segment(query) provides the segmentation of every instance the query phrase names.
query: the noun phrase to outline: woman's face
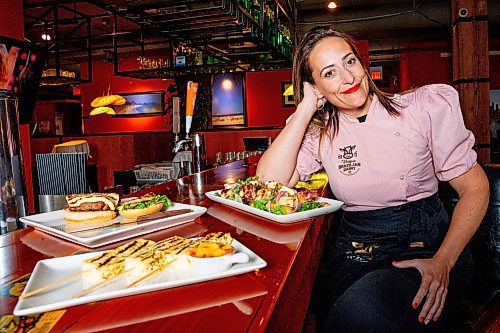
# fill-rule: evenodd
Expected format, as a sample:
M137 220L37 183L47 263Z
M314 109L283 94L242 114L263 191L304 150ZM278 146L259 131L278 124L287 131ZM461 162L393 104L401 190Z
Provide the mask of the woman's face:
M359 59L357 59L348 43L341 38L334 37L324 39L317 43L310 53L309 60L309 64L312 71L312 76L315 82L314 86L317 93L325 98L342 112L355 116L360 116L367 113L371 101L368 97L369 89L368 80L363 66Z

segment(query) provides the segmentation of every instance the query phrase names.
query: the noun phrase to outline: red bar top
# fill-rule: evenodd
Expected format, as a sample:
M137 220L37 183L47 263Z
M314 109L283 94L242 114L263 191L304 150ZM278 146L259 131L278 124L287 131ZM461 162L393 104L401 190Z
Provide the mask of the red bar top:
M226 181L249 177L255 174L255 160L234 162L224 166L158 185L143 191L169 195L172 201L204 206L208 208L208 212L193 221L180 226L141 236L156 241L175 235L190 237L217 231L230 232L232 236L267 261L267 267L260 270L232 277L180 287L77 306L68 308L52 331L93 331L112 330L116 332L260 332L265 331L300 332L305 317L312 286L331 217L327 216L290 224L280 224L236 210L230 207L211 201L203 193L214 190L222 189ZM39 260L68 255L89 249L38 231L30 227L0 237L0 286L31 272ZM4 293L0 297L0 316L12 314L17 298ZM115 247L129 240L92 250L98 251Z

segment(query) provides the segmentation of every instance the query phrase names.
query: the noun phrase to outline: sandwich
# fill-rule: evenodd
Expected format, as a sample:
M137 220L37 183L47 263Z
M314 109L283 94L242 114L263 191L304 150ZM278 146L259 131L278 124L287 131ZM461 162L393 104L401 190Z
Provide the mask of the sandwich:
M116 217L116 210L119 200L119 194L115 193L90 193L86 194L71 194L66 196L67 206L64 210L64 219L70 223L99 223L109 221Z
M124 216L126 218L133 219L137 218L141 216L157 213L165 207L171 206L171 202L166 195L157 195L153 193L149 193L147 194L132 200L127 201L123 203L117 208L120 215Z

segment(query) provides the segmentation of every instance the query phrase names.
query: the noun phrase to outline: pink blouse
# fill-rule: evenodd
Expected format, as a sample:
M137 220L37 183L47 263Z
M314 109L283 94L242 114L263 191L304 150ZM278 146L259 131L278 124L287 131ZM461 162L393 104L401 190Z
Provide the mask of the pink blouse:
M319 136L310 132L306 133L299 152L296 168L302 181L308 180L311 174L323 168L328 172L330 185L335 196L346 204L342 208L349 211L371 210L398 205L428 197L438 191L438 180L447 181L460 176L476 164L476 153L472 149L475 140L473 134L465 128L462 116L457 92L448 85L437 84L422 87L413 92L395 97L399 105L400 116L390 116L374 94L365 122L360 123L357 118L339 113L339 132L332 142L325 137L318 152Z

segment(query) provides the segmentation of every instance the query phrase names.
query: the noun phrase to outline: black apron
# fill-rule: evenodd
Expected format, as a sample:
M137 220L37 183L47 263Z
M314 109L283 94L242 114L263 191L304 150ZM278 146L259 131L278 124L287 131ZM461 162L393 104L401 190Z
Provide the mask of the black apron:
M398 206L368 211L350 212L344 211L329 262L331 297L333 303L351 285L366 274L376 269L399 269L392 266L392 261L431 258L438 250L448 230L450 219L437 193L426 198ZM448 295L447 299L453 301L466 290L471 280L473 268L472 258L470 252L466 247L451 271ZM421 276L417 269L407 269L409 278L417 280L420 284Z

